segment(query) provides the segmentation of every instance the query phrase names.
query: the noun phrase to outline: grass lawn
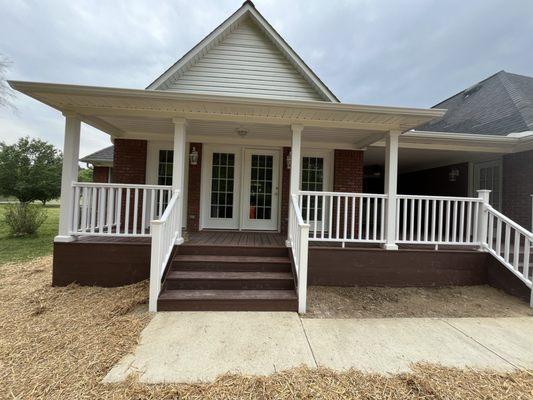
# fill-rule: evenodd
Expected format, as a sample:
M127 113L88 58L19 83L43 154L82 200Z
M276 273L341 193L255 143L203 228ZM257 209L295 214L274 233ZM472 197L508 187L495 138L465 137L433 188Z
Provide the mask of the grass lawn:
M0 264L16 261L26 261L36 257L47 255L52 253L53 243L53 239L57 234L59 219L59 205L54 205L46 206L48 216L46 220L39 229L37 235L26 237L13 237L9 236L9 231L4 219L4 214L6 209L6 205L0 205Z

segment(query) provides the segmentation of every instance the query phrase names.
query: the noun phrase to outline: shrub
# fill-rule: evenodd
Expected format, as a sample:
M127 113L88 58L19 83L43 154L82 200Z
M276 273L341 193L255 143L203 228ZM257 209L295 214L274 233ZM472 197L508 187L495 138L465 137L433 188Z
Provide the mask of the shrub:
M5 221L9 228L11 234L17 236L32 235L36 233L38 229L45 221L47 217L45 207L24 203L18 203L16 204L11 204L7 205L5 215Z

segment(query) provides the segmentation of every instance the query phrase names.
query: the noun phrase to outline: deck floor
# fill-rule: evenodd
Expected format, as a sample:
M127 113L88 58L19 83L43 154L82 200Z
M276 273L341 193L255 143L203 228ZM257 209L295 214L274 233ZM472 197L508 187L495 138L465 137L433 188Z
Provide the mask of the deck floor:
M284 247L285 245L286 236L276 232L257 232L235 231L205 231L191 232L187 236L186 244L195 245L237 246L244 247Z

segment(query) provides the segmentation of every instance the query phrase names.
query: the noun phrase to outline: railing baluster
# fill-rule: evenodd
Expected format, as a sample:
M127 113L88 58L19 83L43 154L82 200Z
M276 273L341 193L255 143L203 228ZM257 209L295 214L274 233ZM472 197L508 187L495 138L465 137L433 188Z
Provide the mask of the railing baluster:
M462 201L460 203L460 221L459 225L458 242L464 243L464 219L465 207L465 203L466 202Z
M498 218L497 222L496 235L496 239L495 250L498 256L501 256L501 243L502 239L501 232L502 223L501 219Z
M409 232L410 232L409 236L411 237L409 239L412 243L414 240L414 227L415 207L415 199L411 198L413 199L410 199L410 227Z
M364 197L360 196L362 197L359 197L359 205L358 224L358 239L360 240L362 239L363 231L363 206Z
M325 217L326 201L326 197L322 195L321 200L321 239L323 239L325 238L324 233L325 235Z
M488 218L489 216L488 225L488 236L487 243L489 247L489 248L493 248L493 229L494 217L493 215L489 213Z
M82 231L85 232L87 228L88 224L87 220L89 203L88 194L88 188L84 187L82 191L83 201L82 215L81 228Z
M100 191L99 195L99 200L98 223L99 233L103 233L104 226L105 210L105 204L106 188L101 188Z
M122 193L123 189L118 187L117 192L117 201L116 230L116 231L119 235L121 231L121 223L122 197Z
M477 202L475 204L474 216L473 235L474 242L481 242L481 240L478 236L479 213L480 204L481 203Z
M314 219L313 234L313 238L317 238L317 233L318 215L318 197L316 194L314 197Z
M446 212L445 231L445 240L446 242L450 242L450 227L451 207L451 202L452 201L448 200L446 202Z
M351 233L351 237L350 237L352 240L355 239L356 235L355 228L355 213L356 208L355 206L356 202L356 198L355 194L352 198L352 204L351 223L351 227L350 231Z
M339 239L340 225L340 196L336 196L337 200L336 217L336 239Z
M72 227L71 225L70 230L73 232L78 232L79 220L80 196L80 191L78 186L76 186L74 192L74 213L72 223Z
M377 220L378 202L378 198L374 198L373 203L373 240L375 241L377 238Z
M130 212L130 205L131 195L130 188L126 188L126 197L125 216L125 234L128 235L130 234L129 230Z
M424 200L424 242L426 242L428 241L429 221L429 200Z
M108 222L107 220L108 225L107 230L108 234L112 234L113 227L114 223L114 215L115 199L114 192L115 194L115 189L113 188L109 188L109 192L108 211Z
M343 206L344 208L343 228L343 239L346 240L347 238L347 234L348 214L348 197L346 196L345 195L343 200L344 204ZM343 244L344 246L344 241Z
M396 204L396 208L397 212L396 211L395 232L395 237L397 241L401 241L400 232L400 216L401 204L401 200L400 198L396 198L395 200ZM381 238L383 241L384 237L384 216L385 208L382 208L382 214L383 218L382 225L382 233Z
M329 195L329 216L328 223L329 239L332 239L333 232L333 227L332 223L333 219L332 220L333 210L333 196L331 195Z
M307 224L311 223L310 222L310 216L311 212L310 205L310 200L311 196L309 195L307 195L306 198L306 217L305 219Z
M504 260L507 262L509 262L510 245L510 225L506 223L505 226L505 233L504 252Z
M438 241L439 243L442 242L443 226L444 203L444 202L445 201L441 200L439 202L439 214L438 233Z
M403 241L407 241L407 217L408 199L406 198L403 199L403 235L402 239Z
M513 267L517 272L518 270L519 259L520 253L520 247L521 237L520 233L516 230L514 232L514 240L513 261Z
M422 201L421 199L417 199L418 204L417 211L417 241L420 242L421 240L421 231L422 211Z
M455 201L453 203L453 217L452 224L451 241L453 242L457 242L457 223L458 207L458 203L459 202Z
M137 188L135 188L134 191L134 201L133 220L132 233L137 235L138 225L138 211L139 207L138 206L139 198L138 193L139 193Z
M531 245L531 241L526 237L524 241L524 245L523 266L523 271L522 273L524 277L528 280L529 280L529 272L530 270L529 265L530 255Z
M472 213L472 203L470 200L468 203L467 212L467 216L466 235L465 241L470 243L474 241L472 239L471 237L471 233Z
M436 199L431 201L432 205L432 209L431 226L431 241L434 242L435 242L436 230L436 213L437 203Z
M143 189L142 194L142 206L141 225L141 232L143 235L146 231L146 210L147 194L147 190L145 189Z
M368 196L366 199L366 207L365 233L365 240L369 240L370 238L369 232L370 228L370 207L371 207L370 203L370 199Z

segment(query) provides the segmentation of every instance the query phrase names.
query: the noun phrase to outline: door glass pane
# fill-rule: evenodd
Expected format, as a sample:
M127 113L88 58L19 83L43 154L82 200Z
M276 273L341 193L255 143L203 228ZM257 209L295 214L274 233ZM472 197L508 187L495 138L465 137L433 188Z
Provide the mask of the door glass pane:
M302 164L302 181L301 185L303 191L323 191L324 175L324 159L321 157L303 157ZM310 200L309 209L311 213L310 219L314 221L315 205L315 197L311 195ZM319 197L317 203L317 220L321 222L322 216L322 208L323 206L321 197ZM307 220L308 211L307 206L307 202L302 203L302 212L304 220Z
M249 220L270 220L272 217L272 188L273 166L273 155L251 155L250 194L250 199Z
M210 214L211 218L224 218L229 219L233 218L233 204L234 182L235 155L230 153L213 153L211 185L212 191L211 191Z
M173 162L173 150L160 150L159 153L158 176L158 185L165 185L172 186ZM162 202L161 208L164 212L169 202L168 193L163 193L161 197L161 191L156 191L156 208L155 206L156 213L160 208L159 206ZM159 217L161 215L156 215Z

